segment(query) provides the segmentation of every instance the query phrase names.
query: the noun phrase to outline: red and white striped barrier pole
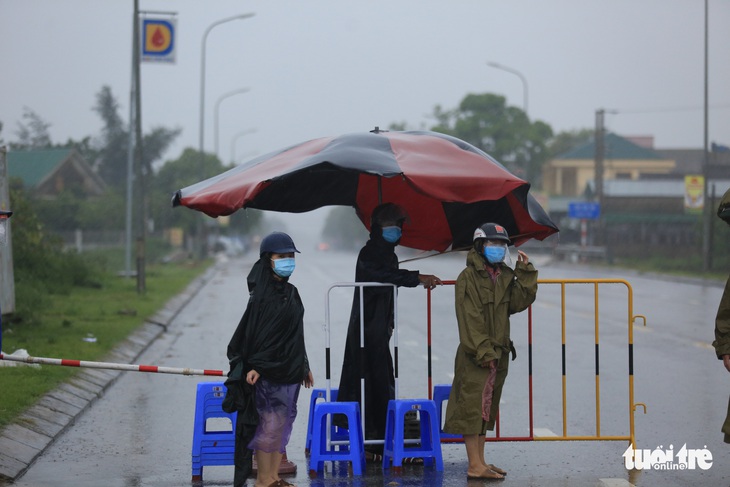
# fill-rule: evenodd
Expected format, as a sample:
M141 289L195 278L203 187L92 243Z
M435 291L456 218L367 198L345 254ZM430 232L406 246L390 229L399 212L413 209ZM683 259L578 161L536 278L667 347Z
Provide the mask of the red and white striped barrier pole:
M74 367L105 369L140 372L188 375L217 376L222 376L226 374L221 370L198 369L184 368L166 367L150 365L125 364L76 360L49 358L27 356L23 357L4 354L0 354L0 360L29 363L34 364L56 365Z

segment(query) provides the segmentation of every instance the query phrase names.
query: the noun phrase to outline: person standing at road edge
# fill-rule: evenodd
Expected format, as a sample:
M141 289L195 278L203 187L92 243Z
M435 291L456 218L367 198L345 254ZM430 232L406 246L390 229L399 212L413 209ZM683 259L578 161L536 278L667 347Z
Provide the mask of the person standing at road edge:
M715 339L713 343L716 353L718 359L723 361L724 366L729 373L730 371L730 276L725 286L724 291L718 309L715 322ZM717 213L718 217L730 225L730 188L722 197ZM721 430L724 434L724 443L730 443L730 399L729 397L727 415Z

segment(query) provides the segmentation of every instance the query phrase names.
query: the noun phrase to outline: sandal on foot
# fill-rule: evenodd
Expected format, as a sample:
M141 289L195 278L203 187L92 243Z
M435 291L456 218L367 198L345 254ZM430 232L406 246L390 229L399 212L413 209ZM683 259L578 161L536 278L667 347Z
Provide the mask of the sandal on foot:
M367 451L365 453L365 458L366 462L377 463L379 462L382 463L384 457L380 454Z
M421 457L405 457L402 459L402 463L404 464L423 465L425 460Z

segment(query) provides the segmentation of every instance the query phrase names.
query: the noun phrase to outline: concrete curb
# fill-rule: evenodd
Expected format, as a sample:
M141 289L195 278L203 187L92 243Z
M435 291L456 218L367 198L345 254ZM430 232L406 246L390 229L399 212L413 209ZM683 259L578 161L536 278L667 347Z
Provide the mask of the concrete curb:
M83 369L68 382L49 392L11 424L0 431L0 480L14 480L24 474L33 463L54 441L56 437L68 429L83 412L110 387L124 371L100 369ZM222 268L219 262L210 267L205 273L194 280L184 291L167 302L165 306L109 353L103 361L109 362L131 364L149 347L152 342L165 332L178 314L214 276Z

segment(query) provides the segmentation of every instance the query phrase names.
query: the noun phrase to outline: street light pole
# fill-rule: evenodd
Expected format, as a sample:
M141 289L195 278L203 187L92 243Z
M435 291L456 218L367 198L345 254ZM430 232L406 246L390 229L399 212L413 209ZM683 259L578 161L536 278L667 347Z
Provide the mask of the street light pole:
M248 88L242 88L227 93L221 96L216 102L214 109L214 141L215 145L214 150L215 155L218 156L219 142L219 111L220 105L224 99L231 97L237 94L243 94L251 90Z
M204 168L204 118L205 96L205 75L206 45L207 37L211 30L217 26L231 21L249 18L255 15L254 13L247 13L225 18L217 21L208 26L203 35L201 45L200 89L199 126L199 176L201 181L205 178ZM202 260L204 252L203 227L202 219L198 217L198 248L199 256Z
M231 164L235 164L237 160L235 154L236 143L239 138L246 135L251 134L256 132L256 128L252 128L240 132L235 135L232 139L231 146Z
M250 18L256 14L253 13L247 13L225 18L215 22L208 27L204 33L201 46L200 91L199 136L199 149L202 161L204 149L204 117L205 95L205 73L206 51L206 46L207 36L213 28L222 24L235 20Z
M524 75L518 71L512 68L493 62L488 61L487 65L494 68L506 71L510 73L514 74L520 78L523 84L523 101L524 111L527 116L528 114L528 84L526 79Z

